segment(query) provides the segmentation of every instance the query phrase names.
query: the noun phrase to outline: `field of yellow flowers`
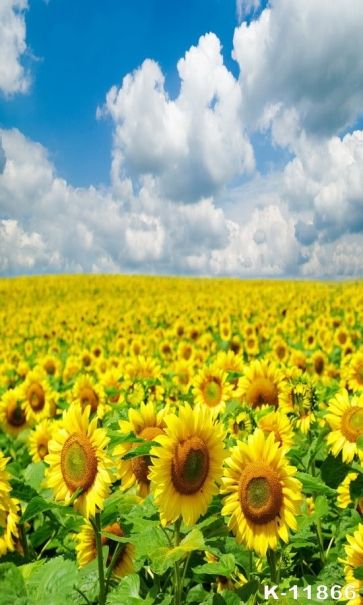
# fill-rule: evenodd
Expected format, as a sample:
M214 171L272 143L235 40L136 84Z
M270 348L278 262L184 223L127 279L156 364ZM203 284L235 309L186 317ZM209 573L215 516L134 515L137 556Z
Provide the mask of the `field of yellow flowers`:
M0 279L0 605L179 605L183 604L232 605L277 602L282 605L347 602L351 605L363 605L363 282L319 283L288 281L253 281L125 276L53 276Z

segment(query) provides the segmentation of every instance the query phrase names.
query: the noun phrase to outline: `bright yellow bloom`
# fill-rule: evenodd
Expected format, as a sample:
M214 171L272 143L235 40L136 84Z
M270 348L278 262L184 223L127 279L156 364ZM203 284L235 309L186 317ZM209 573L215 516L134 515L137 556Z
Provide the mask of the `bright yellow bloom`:
M93 561L97 556L97 550L95 534L91 524L88 520L81 528L81 532L75 536L78 543L76 547L78 564L81 568ZM133 560L135 556L135 547L132 543L125 542L113 569L113 573L117 576L121 578L130 573L134 573ZM101 541L103 546L108 545L110 549L107 564L109 565L118 542L114 541L106 536L101 536ZM114 523L103 528L101 530L119 537L124 537L123 532L119 523Z
M213 424L212 414L206 406L197 407L193 409L187 404L179 409L179 416L172 414L165 417L166 426L164 435L157 436L153 439L162 447L153 447L150 453L153 463L149 476L155 496L154 502L159 508L162 525L173 522L182 517L185 524L189 526L195 524L200 515L204 515L214 495L218 494L217 483L221 481L223 461L225 457L223 438L225 434L220 424Z
M287 403L288 389L283 372L272 362L265 360L253 360L250 365L245 368L244 376L239 379L238 383L240 390L240 397L242 401L254 408L260 407L264 405L274 406L276 409Z
M113 466L112 460L106 455L105 450L109 442L105 429L97 428L97 416L89 423L91 409L89 405L83 410L78 402L74 402L63 415L62 426L55 431L52 439L48 444L49 453L44 460L50 466L46 474L48 486L54 488L54 496L56 500L64 500L66 505L78 489L82 489L81 494L76 498L74 503L75 509L80 511L84 517L94 516L98 509L102 509L109 492L113 476L109 469Z
M343 461L348 463L352 461L357 454L363 461L363 451L358 449L357 444L358 437L363 435L363 396L354 396L351 400L346 389L342 389L334 398L329 401L328 412L325 418L333 431L327 435L327 442L331 447L331 451L335 457L342 451Z
M150 493L150 481L148 477L151 462L149 455L135 457L130 460L123 460L122 458L129 449L138 445L137 443L122 443L115 447L113 454L116 458L117 471L118 476L121 480L121 489L124 490L128 489L137 483L139 495L144 498ZM155 406L151 401L146 404L142 403L139 412L133 409L129 409L128 417L129 421L119 421L120 431L121 434L128 434L133 431L136 437L149 441L153 441L156 436L163 434L166 425L164 419L165 415L169 410L165 408L156 414Z
M232 397L233 386L227 382L228 375L224 370L220 369L215 365L211 366L204 366L195 377L193 383L194 387L192 391L195 398L195 403L206 406L212 410L215 415L225 410L225 405Z
M289 465L289 461L285 456L288 449L275 442L273 432L266 439L261 429L256 429L253 435L248 436L248 443L238 442L237 446L232 449L232 455L226 462L227 466L223 479L224 486L222 493L228 494L224 500L223 515L231 516L228 526L236 536L237 542L241 543L261 556L265 556L268 548L276 550L279 538L288 543L288 529L297 529L296 517L300 514L300 507L303 501L301 493L301 484L294 476L296 468Z
M18 388L11 389L5 392L2 397L0 403L0 425L3 431L15 437L22 431L29 426L29 424L26 419L26 415L21 390Z

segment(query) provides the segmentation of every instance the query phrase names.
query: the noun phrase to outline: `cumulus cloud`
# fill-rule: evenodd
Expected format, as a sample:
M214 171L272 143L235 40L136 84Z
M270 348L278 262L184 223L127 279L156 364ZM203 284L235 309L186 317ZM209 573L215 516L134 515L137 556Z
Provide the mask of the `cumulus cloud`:
M235 176L255 169L253 148L245 134L240 112L241 104L241 91L237 81L224 65L220 42L213 33L201 37L197 46L193 46L177 64L181 85L180 93L174 101L170 99L164 87L165 78L158 64L148 58L140 68L125 77L121 87L113 86L108 93L105 106L97 111L98 118L108 113L115 123L112 176L119 186L127 174L135 182L144 175L152 175L155 179L155 186L159 196L188 204L216 194Z
M236 4L237 16L239 23L248 15L253 14L258 10L261 4L261 0L237 0Z
M305 223L299 219L295 226L295 235L298 241L305 246L309 246L316 241L317 237L318 237L318 233L316 229L312 223Z
M289 0L274 0L269 7L263 10L259 18L248 24L244 22L235 30L233 55L241 69L240 81L242 90L245 117L256 125L267 107L282 103L287 108L296 108L303 128L309 132L329 136L354 123L357 116L362 113L363 101L363 14L361 0L318 0L293 1Z
M335 136L327 140L317 141L303 136L297 145L298 151L298 156L288 163L284 171L282 191L282 196L288 203L291 211L311 210L314 220L314 228L321 233L321 237L328 241L337 239L345 233L358 233L363 232L363 131L359 130L348 134L342 138ZM306 227L299 225L297 233L298 240L304 232L306 235Z
M6 160L5 152L2 146L2 140L0 136L0 174L4 171Z
M28 7L27 0L2 0L0 4L0 90L6 95L11 95L15 93L23 93L27 91L30 83L29 75L21 64L21 59L26 51L27 47L25 40L26 34L26 29L24 13Z

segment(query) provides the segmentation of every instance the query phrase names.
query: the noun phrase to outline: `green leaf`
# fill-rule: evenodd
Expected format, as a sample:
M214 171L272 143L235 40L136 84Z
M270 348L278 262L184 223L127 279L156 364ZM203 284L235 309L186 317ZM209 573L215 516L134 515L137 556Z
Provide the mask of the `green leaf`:
M331 488L336 489L340 485L347 475L351 470L350 466L346 465L342 460L341 455L339 457L335 457L330 453L323 463L321 467L321 476L324 482Z
M358 449L363 450L363 435L360 435L357 440L357 445Z
M22 575L23 579L27 582L33 574L39 570L45 562L45 558L41 560L37 561L24 565L20 566L19 569Z
M328 502L325 496L324 495L320 495L316 498L315 503L315 514L319 517L324 517L328 514L329 510L329 507Z
M139 605L142 603L145 605L151 605L153 602L153 598L148 595L145 599L139 595L140 587L140 577L136 574L129 574L122 579L119 585L115 587L109 595L106 601L107 605Z
M12 563L4 563L0 565L0 605L14 605L18 599L27 597L27 593L23 576L18 568Z
M194 586L189 590L185 601L186 605L189 605L194 603L198 605L203 602L208 595L208 592L203 588L202 584L197 584L199 585Z
M137 447L131 449L126 452L122 458L124 460L128 460L137 457L149 454L152 447L155 446L159 445L159 444L153 441L148 441Z
M40 513L46 512L55 509L61 510L63 513L73 514L73 509L65 506L54 502L49 502L45 500L40 496L35 496L29 503L20 520L20 523L24 523L28 521Z
M204 564L193 569L193 572L199 575L210 575L215 576L219 575L223 576L230 577L234 571L235 567L235 557L231 554L222 555L222 556L218 562L213 562Z
M44 478L45 469L46 467L44 462L40 462L38 463L32 463L28 465L24 472L24 477L27 483L32 487L39 492L41 484Z
M132 432L125 434L118 431L108 430L107 435L110 439L109 448L113 449L112 448L119 444L126 443L142 443L145 441L135 436L136 435Z
M300 480L303 486L303 492L310 494L316 492L322 493L328 495L334 495L335 491L328 486L323 483L319 478L313 477L306 473L299 472L294 475L299 480Z
M16 478L13 478L9 481L12 488L11 497L19 500L25 502L30 502L31 499L38 496L37 491L31 486L26 484L22 481Z
M240 588L236 590L236 592L239 597L242 601L247 602L251 595L255 595L258 590L259 586L259 581L257 580L253 580L249 582L248 582Z
M172 548L165 546L160 547L150 553L149 556L152 562L151 567L154 572L161 575L176 562L182 558L187 553L196 550L205 550L205 545L203 536L200 530L194 528L181 542L179 545Z
M47 562L31 576L27 584L29 595L34 598L37 602L59 603L64 603L64 599L69 600L73 590L73 586L78 583L78 573L75 561L66 560L62 557L57 557Z
M363 498L363 474L360 474L355 480L351 482L349 487L350 491L350 497L353 502L357 499L362 498Z
M220 593L227 605L240 605L241 601L238 595L234 592L230 590L224 590Z
M363 566L358 566L360 567L355 568L353 572L354 578L359 580L363 580Z

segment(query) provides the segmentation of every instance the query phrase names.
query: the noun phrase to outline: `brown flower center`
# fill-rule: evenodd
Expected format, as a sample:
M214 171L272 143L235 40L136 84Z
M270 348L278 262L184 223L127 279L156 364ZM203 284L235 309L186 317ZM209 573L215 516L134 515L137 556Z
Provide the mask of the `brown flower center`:
M149 470L151 463L151 459L149 455L145 455L143 456L139 456L131 459L132 470L138 482L150 483L148 478ZM138 435L139 437L147 441L151 441L158 435L163 434L164 431L159 427L145 427Z
M202 487L208 475L210 464L210 459L207 447L202 439L198 437L191 437L186 440L178 444L176 448L172 459L171 472L171 476L174 487L180 494L191 495L199 491Z
M343 413L341 421L341 431L345 438L350 442L355 443L360 435L363 435L363 407L354 406L350 407Z
M12 401L8 406L6 410L6 417L9 424L15 427L19 427L23 425L26 421L26 416L24 411L21 406L18 402Z
M79 397L81 404L83 410L86 406L90 405L91 407L91 414L95 413L97 409L98 405L99 402L98 397L94 390L90 387L86 386L87 387L83 387L80 393Z
M75 432L69 436L64 445L61 454L61 469L64 480L67 486L71 492L75 492L79 487L85 492L92 486L97 473L97 459L91 443L87 435L80 432Z
M214 377L210 377L205 384L203 390L205 401L208 406L212 408L217 406L221 402L222 396L222 389L221 382L218 378Z
M37 448L37 450L39 457L40 457L42 461L44 458L48 453L48 448L46 444L42 443L40 443Z
M278 407L278 390L275 384L269 379L265 377L259 377L253 380L246 393L246 399L249 404L254 408L259 407L265 404L272 405L276 408Z
M361 385L363 385L363 363L359 365L356 372L356 381Z
M245 468L240 478L238 494L243 514L248 521L261 525L267 524L277 516L283 502L283 494L281 485L275 470L271 468L266 463L254 462L250 462Z
M34 411L39 411L43 409L45 404L45 394L43 388L39 383L35 383L30 386L28 390L28 400L31 407Z

